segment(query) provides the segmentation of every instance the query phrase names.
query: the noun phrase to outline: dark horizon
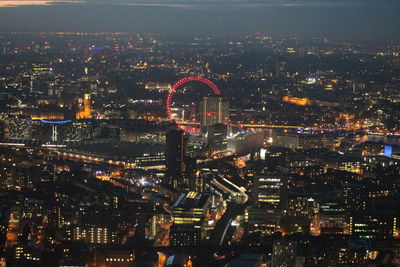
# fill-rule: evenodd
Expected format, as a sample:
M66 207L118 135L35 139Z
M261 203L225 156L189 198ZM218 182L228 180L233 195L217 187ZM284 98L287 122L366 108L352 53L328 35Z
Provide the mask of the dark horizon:
M220 34L252 34L258 32L279 36L314 37L340 38L345 39L368 39L396 41L400 39L400 21L398 17L400 5L397 1L377 1L373 0L357 1L281 1L277 0L269 1L235 1L213 2L183 1L148 1L144 2L130 1L101 1L93 0L74 3L62 3L56 2L43 5L21 5L10 7L0 7L0 32L119 32L160 33L186 35L195 33ZM3 5L7 2L23 3L20 1L5 1ZM42 2L33 1L38 4Z

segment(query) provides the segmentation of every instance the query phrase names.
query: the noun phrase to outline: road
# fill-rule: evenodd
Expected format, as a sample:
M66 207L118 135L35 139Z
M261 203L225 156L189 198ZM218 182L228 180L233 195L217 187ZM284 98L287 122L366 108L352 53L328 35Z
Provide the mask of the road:
M227 241L231 239L232 235L232 231L230 231L231 224L232 222L236 217L238 215L242 213L244 209L244 205L235 203L229 203L226 211L219 221L217 223L213 231L212 232L210 240L211 244L215 246L220 246L227 242Z

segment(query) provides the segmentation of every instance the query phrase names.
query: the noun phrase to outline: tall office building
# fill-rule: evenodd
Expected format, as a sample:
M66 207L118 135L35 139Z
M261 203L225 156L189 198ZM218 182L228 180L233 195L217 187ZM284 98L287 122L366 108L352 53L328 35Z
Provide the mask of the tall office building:
M269 204L271 207L279 209L285 209L287 205L287 183L288 177L283 175L255 175L254 192L254 199L256 203L261 205L264 204Z
M203 195L197 192L190 191L186 194L182 194L172 207L172 214L173 222L170 233L170 246L194 246L198 245L200 241L204 239L206 234L204 227L210 203L210 195Z
M200 104L200 124L202 128L212 125L220 123L225 124L229 123L229 102L222 97L218 96L210 96L208 97L204 97Z
M167 132L166 137L166 149L165 153L166 159L166 165L165 182L175 189L181 188L185 184L189 184L185 179L186 164L187 144L187 137L182 129L172 129Z
M219 124L215 124L208 127L207 136L207 142L210 147L212 152L219 152L226 151L227 149L227 125L220 123Z

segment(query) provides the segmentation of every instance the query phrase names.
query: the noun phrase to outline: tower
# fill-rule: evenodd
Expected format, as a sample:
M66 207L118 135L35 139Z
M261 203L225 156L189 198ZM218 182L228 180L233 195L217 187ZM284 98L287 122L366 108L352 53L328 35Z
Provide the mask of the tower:
M91 102L90 94L86 94L84 95L83 104L83 110L78 111L76 114L76 119L89 119L91 116L91 109L90 100Z
M91 111L90 102L90 94L85 94L84 97L84 117L86 118L90 118Z
M187 137L182 129L172 129L167 132L166 137L166 148L165 152L166 160L166 164L165 183L169 184L173 188L177 190L183 186L181 185L187 184L187 181L185 181L186 164L187 142Z

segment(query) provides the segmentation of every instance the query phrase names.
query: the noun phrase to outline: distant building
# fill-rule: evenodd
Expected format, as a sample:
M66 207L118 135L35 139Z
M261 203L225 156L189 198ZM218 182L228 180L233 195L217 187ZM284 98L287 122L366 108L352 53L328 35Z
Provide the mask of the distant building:
M275 75L277 78L286 76L285 75L286 65L286 60L280 57L278 57L276 62L275 69Z
M303 266L304 262L304 260L302 257L298 257L298 245L296 241L286 240L276 240L273 245L272 262L271 266L274 267L294 267Z
M5 122L1 120L0 121L0 140L4 139L5 137L5 130L6 132Z
M30 117L21 115L16 115L5 113L1 114L0 115L0 120L2 120L4 124L4 137L9 139L13 139L28 140L32 138L32 121Z
M54 83L53 70L50 63L46 63L43 62L39 63L33 63L32 66L32 73L31 77L30 86L32 91L37 91L48 94L48 92L53 91L53 87Z
M229 123L229 104L228 100L224 99L223 97L217 96L211 96L207 97L204 97L200 104L200 124L203 128L211 125L218 124L225 124Z
M232 152L233 153L242 153L254 151L259 151L263 144L264 138L264 132L260 131L256 131L258 132L249 132L239 133L229 137L227 141L228 141L228 151Z
M32 66L32 73L34 77L38 77L49 76L53 74L53 70L50 64L48 63L33 63Z
M170 91L172 87L171 84L167 83L155 82L149 82L145 84L145 89L150 90L166 91Z
M20 188L27 188L32 186L34 178L32 164L27 161L23 161L17 164L3 164L3 168L0 169L0 186L3 188L15 187Z
M332 169L349 172L358 173L362 173L364 165L365 165L362 158L357 156L348 155L335 152L326 151L322 150L314 150L307 153L307 158L315 162L315 163L324 167L324 172L326 172L330 169Z
M283 98L282 96L282 101L290 103L301 106L306 106L312 104L312 100L311 102L308 98L303 98L288 96L284 96Z
M32 120L62 120L65 118L65 114L62 110L58 109L53 110L49 109L43 110L45 109L23 109L19 112L23 115L28 116L32 118Z
M91 118L91 105L90 94L85 94L83 100L80 99L80 102L83 102L83 109L77 112L76 115L76 119L87 119Z
M278 133L273 139L274 146L278 146L293 149L300 149L323 148L329 148L333 147L334 143L334 139L325 135L321 134L294 133Z
M90 122L82 121L78 121L80 122L74 122L66 126L64 132L62 133L63 137L64 140L69 141L78 141L90 139L94 136L94 129L95 131L93 124Z

